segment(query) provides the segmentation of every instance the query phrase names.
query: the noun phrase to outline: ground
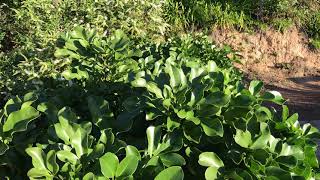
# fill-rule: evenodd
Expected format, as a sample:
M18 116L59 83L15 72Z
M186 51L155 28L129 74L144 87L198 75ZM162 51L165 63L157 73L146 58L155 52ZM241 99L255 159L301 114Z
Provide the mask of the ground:
M287 102L292 112L298 112L302 121L307 121L320 120L320 52L314 49L309 46L309 40L303 32L294 27L283 33L272 29L264 30L260 32L249 33L247 32L240 32L236 30L217 29L213 31L211 36L213 40L219 44L228 44L237 51L241 59L242 64L236 64L237 67L242 70L249 79L261 79L265 84L267 89L276 90L280 92L288 100Z

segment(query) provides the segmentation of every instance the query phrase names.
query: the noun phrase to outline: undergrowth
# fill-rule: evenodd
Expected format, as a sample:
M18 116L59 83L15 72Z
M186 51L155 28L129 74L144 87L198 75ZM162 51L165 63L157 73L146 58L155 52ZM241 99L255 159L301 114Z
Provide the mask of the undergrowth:
M315 38L314 34L320 31L315 28L320 26L314 22L320 9L320 5L318 1L314 0L260 0L254 1L248 0L238 1L226 0L228 1L216 0L212 1L208 0L168 0L168 2L165 6L165 16L171 24L188 29L206 28L210 28L213 26L229 28L235 28L241 30L251 31L266 26L270 26L282 32L294 25L296 25L307 31L310 38Z

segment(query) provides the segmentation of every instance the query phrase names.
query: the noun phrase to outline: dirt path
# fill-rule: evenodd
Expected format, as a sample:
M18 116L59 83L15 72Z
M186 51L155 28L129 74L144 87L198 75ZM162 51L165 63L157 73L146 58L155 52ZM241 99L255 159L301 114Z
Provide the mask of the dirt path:
M310 49L308 39L305 35L296 28L293 28L284 33L281 33L271 29L261 32L247 33L234 30L224 30L218 29L213 31L211 38L219 44L227 44L237 51L238 51L241 58L242 64L236 64L237 67L242 70L249 79L260 79L265 83L266 89L279 91L288 100L287 104L288 104L292 112L298 112L300 116L300 120L306 121L313 120L320 120L320 53Z
M310 81L298 83L293 87L287 87L285 88L277 86L271 85L266 85L266 88L270 90L275 90L280 92L288 101L287 100L287 104L289 107L291 112L298 112L300 117L300 120L307 121L320 120L320 83L320 77L310 77L311 82L315 80L319 83L319 85L312 85L312 88L310 88L308 82L310 82ZM305 86L308 88L296 88L300 86Z

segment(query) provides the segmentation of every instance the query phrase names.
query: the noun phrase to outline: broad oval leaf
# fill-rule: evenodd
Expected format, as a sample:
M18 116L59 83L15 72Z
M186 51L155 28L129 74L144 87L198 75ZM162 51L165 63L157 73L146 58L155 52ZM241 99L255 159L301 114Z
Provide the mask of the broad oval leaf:
M247 148L252 144L251 133L249 131L245 131L245 132L239 129L236 129L236 135L234 137L235 142L241 146L242 147Z
M133 175L133 174L136 170L138 166L139 161L138 157L134 156L126 156L120 163L117 169L116 173L116 177L125 177Z
M224 164L222 160L213 152L204 152L200 154L199 157L198 163L203 166L208 167L212 167L219 168L224 166Z
M77 164L78 160L78 157L76 155L69 151L63 150L59 151L58 150L57 155L58 159L62 161L63 162L70 162L72 164Z
M140 161L141 159L141 155L139 151L136 147L129 145L125 148L126 152L126 156L136 156Z
M170 167L160 172L155 178L155 180L183 180L184 178L184 173L181 167L177 166L174 166Z
M221 122L218 118L214 118L212 119L208 118L204 118L202 119L201 120L201 125L203 129L203 130L207 136L218 136L223 137L224 132L222 123Z
M160 158L162 162L166 167L177 166L182 166L186 164L185 160L180 154L174 153L166 153L168 154L164 154L160 155Z
M168 64L166 66L166 71L169 75L170 79L170 84L171 88L175 91L180 87L180 88L184 88L187 84L187 80L185 75L182 69L180 69L172 65Z
M34 108L30 106L29 106L20 110L10 113L6 121L3 126L3 132L13 131L14 132L22 131L26 130L28 123L33 120L39 117L40 115L38 111Z
M42 169L33 168L29 170L27 174L29 177L36 178L41 178L45 177L49 178L53 178L52 175L50 175L48 171L43 169Z
M205 172L205 176L206 180L212 180L217 179L218 169L219 168L213 167L208 167Z
M214 92L208 95L205 99L206 99L206 103L209 104L217 106L224 106L228 104L230 100L230 96L220 91L216 91L218 92Z
M116 173L119 163L118 157L114 154L109 152L107 153L99 159L101 170L102 174L106 177L108 178L112 178L115 177Z
M96 179L94 174L91 172L87 173L83 178L83 180L95 180Z

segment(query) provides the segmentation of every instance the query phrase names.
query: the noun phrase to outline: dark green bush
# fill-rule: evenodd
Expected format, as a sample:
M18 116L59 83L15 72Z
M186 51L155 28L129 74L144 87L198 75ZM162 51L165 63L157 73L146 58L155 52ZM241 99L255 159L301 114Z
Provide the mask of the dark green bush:
M315 39L320 39L320 12L316 13L314 13L311 17L309 22L307 22L307 34L311 37Z

